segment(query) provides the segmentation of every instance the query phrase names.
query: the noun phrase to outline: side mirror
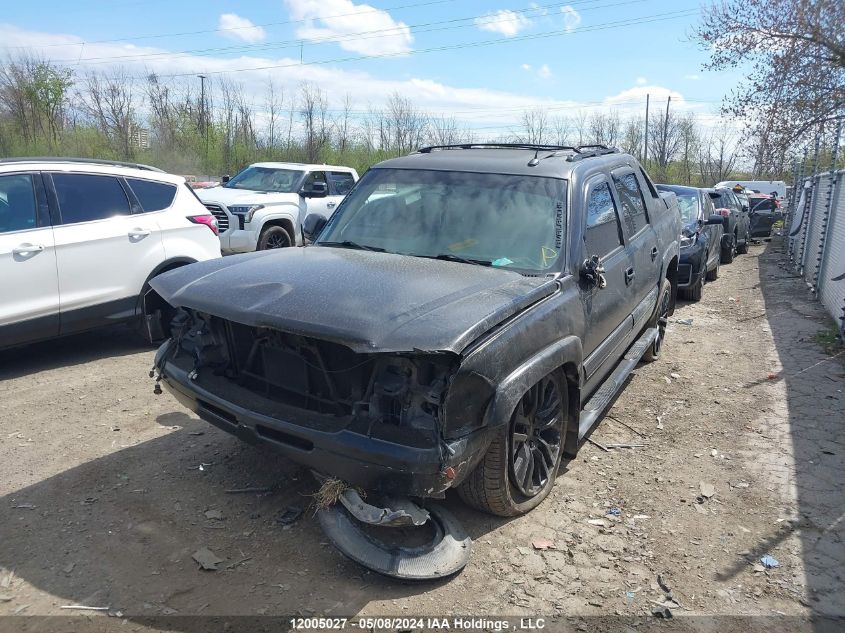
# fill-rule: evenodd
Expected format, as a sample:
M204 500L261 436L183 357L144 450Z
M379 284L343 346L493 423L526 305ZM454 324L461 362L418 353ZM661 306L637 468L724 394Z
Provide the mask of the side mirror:
M322 198L328 196L328 185L324 182L315 182L303 187L299 193L304 197L309 198Z
M221 179L221 182L224 184L229 182L231 178L230 175L223 175Z
M302 230L303 237L310 242L313 242L325 226L328 220L322 215L316 213L312 213L307 215L303 223Z
M749 210L749 206L747 205L742 205L742 209L743 211L748 212Z
M582 264L580 272L581 279L590 286L594 286L602 289L607 286L607 281L604 274L605 270L599 257L594 255L584 260Z
M722 225L724 222L724 218L719 215L711 215L708 219L705 224L710 225Z

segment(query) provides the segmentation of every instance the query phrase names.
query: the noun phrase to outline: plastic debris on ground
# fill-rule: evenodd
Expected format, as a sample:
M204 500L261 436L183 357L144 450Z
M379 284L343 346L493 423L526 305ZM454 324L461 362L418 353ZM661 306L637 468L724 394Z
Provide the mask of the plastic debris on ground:
M205 546L192 554L192 558L200 565L201 569L211 571L217 571L218 569L217 565L224 560L220 558Z
M760 561L765 568L768 569L776 568L780 565L779 561L770 555L766 555L761 557Z

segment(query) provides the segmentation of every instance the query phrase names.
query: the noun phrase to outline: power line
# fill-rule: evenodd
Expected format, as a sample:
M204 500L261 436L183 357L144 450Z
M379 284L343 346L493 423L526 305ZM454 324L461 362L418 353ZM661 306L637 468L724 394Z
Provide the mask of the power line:
M88 65L112 64L117 60L123 60L127 62L142 62L148 59L159 58L167 60L200 54L217 53L245 53L300 47L303 42L303 37L290 40L206 48L189 49L178 51L167 51L91 57L77 59L72 63L88 62ZM479 20L484 24L491 24L501 21L496 15L482 14L460 18L351 33L307 40L308 45L314 45L366 40L400 35L408 29L415 29L415 34L467 28L477 26ZM512 11L517 14L541 13L549 9L571 5L591 4L602 0L570 0L570 2L560 2ZM604 5L581 8L582 12L645 2L648 0L622 0L624 1ZM54 63L71 63L71 60L55 60Z
M644 16L634 19L616 21L593 26L575 29L566 32L554 31L503 39L487 40L419 49L413 51L409 53L389 53L355 56L299 63L274 64L254 67L224 70L206 70L205 73L216 75L279 69L303 66L321 65L325 64L388 58L475 47L490 46L590 32L677 19L699 13L697 9L662 13ZM165 78L172 78L195 75L195 72L187 72L161 75L158 77Z
M176 33L163 33L129 37L68 43L43 45L43 48L54 47L83 46L93 44L135 41L146 39L156 39L170 37L179 37L215 33L219 33L270 26L303 23L314 18L307 18L296 20L290 20L257 24L249 26L213 29ZM319 19L329 19L356 16L371 12L385 12L452 2L457 0L430 0L425 2L401 5L379 9L371 7L367 11L363 11L325 16L319 16ZM30 48L29 46L4 47L22 49Z

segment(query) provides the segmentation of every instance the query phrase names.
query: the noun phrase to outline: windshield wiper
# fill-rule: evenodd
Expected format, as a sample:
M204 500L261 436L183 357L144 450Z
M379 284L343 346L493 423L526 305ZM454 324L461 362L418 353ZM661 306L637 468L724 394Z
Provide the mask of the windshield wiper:
M320 241L315 244L322 246L330 246L377 252L385 252L384 248L368 245L360 244L356 242L348 240L342 241Z
M442 253L444 254L432 255L419 255L415 254L412 256L434 259L464 263L485 266L492 266L492 261L479 259L467 258L448 253Z

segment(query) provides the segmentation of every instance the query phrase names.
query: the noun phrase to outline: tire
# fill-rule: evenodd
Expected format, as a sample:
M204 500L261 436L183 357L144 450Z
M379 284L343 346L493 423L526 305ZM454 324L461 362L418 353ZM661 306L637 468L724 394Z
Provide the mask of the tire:
M147 344L155 346L170 337L170 323L176 313L175 309L166 302L152 289L148 280L144 284L138 299L138 315L135 328L140 336ZM161 272L167 272L175 268L171 268Z
M697 283L693 286L679 289L679 294L683 300L696 302L700 301L702 297L703 291L704 280L700 277Z
M292 246L293 242L288 232L282 226L269 226L264 229L261 234L258 241L257 250L266 250L289 247Z
M647 328L658 327L658 337L651 346L647 349L642 358L643 362L653 362L659 359L665 334L669 313L672 303L671 292L672 294L672 286L668 279L664 279L662 284L657 306L655 313L648 323Z
M746 234L745 240L742 245L737 244L736 251L737 254L748 254L748 242L749 238ZM735 242L739 241L735 236Z
M563 452L568 424L568 393L566 379L561 371L554 371L533 385L520 399L508 424L502 427L492 441L481 461L458 488L458 493L467 504L481 511L498 516L509 517L525 514L540 504L548 495L554 485Z
M718 260L714 268L706 273L706 281L711 282L717 280L719 275L719 262Z
M720 263L725 264L729 264L733 262L735 256L736 248L736 244L735 239L731 239L731 243L728 247L722 246L721 250L720 259Z

